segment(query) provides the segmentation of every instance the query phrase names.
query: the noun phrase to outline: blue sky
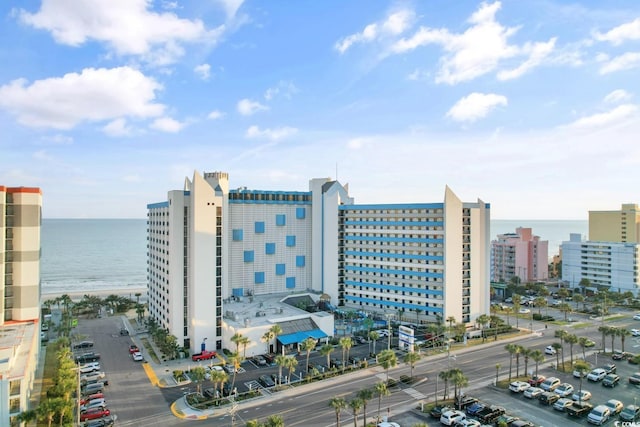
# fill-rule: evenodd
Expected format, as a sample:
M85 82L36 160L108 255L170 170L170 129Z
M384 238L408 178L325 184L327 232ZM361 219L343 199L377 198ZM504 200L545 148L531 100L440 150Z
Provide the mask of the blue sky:
M0 185L42 187L45 218L144 218L147 204L165 200L167 191L182 188L184 178L198 172L229 171L232 188L306 191L310 177L332 177L349 184L356 203L441 202L446 184L464 201L482 200L491 204L493 219L586 219L589 210L616 210L623 203L640 203L638 184L640 176L640 114L640 3L635 0L595 1L534 0L474 1L242 1L49 0L0 2Z

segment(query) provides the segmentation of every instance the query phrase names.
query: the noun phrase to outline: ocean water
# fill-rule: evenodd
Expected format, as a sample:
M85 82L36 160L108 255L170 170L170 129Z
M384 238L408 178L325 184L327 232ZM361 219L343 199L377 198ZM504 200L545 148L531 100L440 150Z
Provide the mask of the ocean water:
M146 219L43 219L41 241L42 250L41 269L42 293L47 294L82 292L120 291L135 290L146 287ZM557 253L561 242L568 239L570 233L581 233L585 239L588 231L588 221L557 220L492 220L491 225L491 234L492 241L499 234L515 232L516 227L531 227L534 234L549 242L549 257Z

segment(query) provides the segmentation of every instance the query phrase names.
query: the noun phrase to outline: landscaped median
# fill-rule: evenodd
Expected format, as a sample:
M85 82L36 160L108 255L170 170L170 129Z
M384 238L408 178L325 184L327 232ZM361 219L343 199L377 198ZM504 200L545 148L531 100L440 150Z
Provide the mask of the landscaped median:
M203 420L214 414L214 411L211 409L207 409L197 410L191 407L187 402L186 396L179 399L172 404L170 408L173 414L178 418L184 419Z

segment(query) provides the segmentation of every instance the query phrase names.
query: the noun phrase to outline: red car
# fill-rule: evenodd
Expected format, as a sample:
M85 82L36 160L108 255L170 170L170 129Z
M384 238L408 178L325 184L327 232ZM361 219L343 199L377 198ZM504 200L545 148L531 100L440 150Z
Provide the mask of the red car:
M528 383L532 386L538 386L543 382L545 381L546 377L543 375L535 375L530 379L529 378Z
M104 398L104 394L102 393L97 393L87 396L80 400L80 405L83 405L90 401L95 399L99 399Z
M83 413L80 414L80 419L81 423L83 421L97 419L105 417L110 415L110 410L105 408L92 408Z
M136 353L134 352L138 352L140 351L138 347L139 346L134 345L130 345L129 352L131 354Z

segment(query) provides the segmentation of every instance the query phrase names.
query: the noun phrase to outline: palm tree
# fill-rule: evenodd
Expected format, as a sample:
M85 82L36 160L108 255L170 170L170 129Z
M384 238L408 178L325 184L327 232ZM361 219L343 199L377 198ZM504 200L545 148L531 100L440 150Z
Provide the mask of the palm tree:
M349 402L349 407L352 409L354 418L353 417L354 423L354 427L357 427L357 415L360 410L361 409L363 404L361 400L360 399L356 397Z
M201 385L206 376L206 372L204 368L200 366L199 366L192 368L189 374L189 378L196 383L197 393L201 393Z
M339 344L342 348L342 371L344 372L349 353L350 348L353 346L353 342L350 337L343 337L339 339Z
M557 342L553 343L552 342L552 346L556 352L556 363L557 369L560 369L560 362L559 360L560 354L563 350L563 348L561 344ZM562 369L564 372L564 359L562 359Z
M615 337L617 336L619 328L615 327L610 327L609 334L611 337L611 341L612 345L611 346L611 351L613 354L614 349Z
M516 345L515 347L514 353L516 357L516 378L519 377L519 368L520 356L522 353L524 349L524 347L520 345Z
M236 352L237 353L233 353L228 357L228 361L232 364L234 368L233 371L233 375L231 389L235 389L235 384L237 372L240 366L240 355Z
M501 367L501 366L498 362L495 366L496 370L495 385L496 386L498 385L499 371Z
M330 400L329 405L330 406L335 410L336 416L336 427L340 427L340 415L343 410L347 408L347 403L344 398L336 396L337 397L334 397Z
M261 341L265 343L266 347L266 353L269 353L269 343L275 338L275 334L270 330L262 334Z
M530 353L530 357L535 363L535 374L537 377L538 373L538 369L539 363L544 362L545 358L544 354L541 350L537 349L535 349Z
M450 378L454 386L454 400L457 401L458 399L458 391L461 391L461 389L469 384L468 378L464 375L460 369L454 368L452 371Z
M567 334L566 338L565 336L565 341L569 344L570 348L570 363L573 367L573 347L578 341L578 337L574 334Z
M513 356L516 352L517 345L512 343L508 343L510 344L505 345L505 350L509 353L510 357L509 370L509 381L511 381L512 375L512 370Z
M449 336L451 336L452 328L453 324L457 321L456 320L454 316L448 316L446 320L449 324L449 332L448 330Z
M580 393L582 390L582 381L585 373L589 371L591 367L590 366L586 361L582 360L578 360L573 366L575 371L579 372L579 378L580 384L579 389ZM581 401L581 394L579 396Z
M625 343L626 337L630 336L631 334L631 332L625 328L619 328L618 333L616 333L620 336L621 342L621 349L623 353L625 350Z
M366 412L367 406L367 402L371 400L373 396L373 390L368 388L366 388L358 391L357 396L360 400L362 402L363 412L363 427L367 427L367 410Z
M264 423L264 427L284 427L284 421L281 415L270 415L269 417L268 415L266 422Z
M227 382L228 381L228 377L227 372L214 370L210 372L210 380L213 384L214 391L215 390L217 390L219 384L223 384ZM220 389L222 395L222 390L223 388L221 385Z
M528 375L528 364L531 354L533 350L531 349L522 347L522 348L521 352L524 359L524 375Z
M445 371L440 371L438 375L438 377L444 381L444 384L443 399L446 399L448 395L448 382L450 378L451 373L450 369Z
M482 337L483 343L486 339L486 337L484 332L485 326L489 323L491 319L489 315L485 314L484 314L477 316L476 322L480 325L482 332Z
M567 303L562 303L557 307L563 314L564 312L564 321L567 321L567 314L571 312L572 310L571 306Z
M602 336L602 350L604 353L606 349L605 342L605 338L609 333L610 327L605 325L603 325L598 327L598 331L601 332Z
M388 383L389 377L388 372L391 367L395 367L397 364L397 356L393 350L383 350L378 357L378 361L381 366L386 370L386 380Z
M298 364L298 362L295 356L286 356L286 362L284 366L285 367L289 370L288 381L289 385L291 382L291 378L294 371Z
M288 362L287 361L287 356L280 354L275 357L275 362L279 369L278 380L278 384L281 384L282 376L282 368L286 366Z
M377 353L376 352L376 343L379 338L380 338L380 334L376 331L371 331L369 334L369 339L373 341L373 354Z
M589 338L585 337L579 337L578 340L578 344L581 348L583 355L583 359L586 359L586 351L587 343L590 341Z
M235 333L230 339L230 341L234 343L236 347L236 353L238 354L240 353L239 350L240 345L244 338L244 336L243 335L239 333Z
M332 345L328 344L326 344L321 347L319 351L321 355L326 356L326 365L328 369L330 366L330 356L331 354L335 349Z
M573 299L576 304L576 310L577 312L580 303L584 302L584 296L580 294L574 294L573 297Z
M387 387L387 383L385 382L379 382L375 384L374 389L376 394L378 398L378 412L377 417L378 421L380 420L380 416L381 402L382 397L390 395L390 392Z
M419 353L415 352L410 352L406 354L405 355L403 359L405 363L410 365L410 376L412 380L413 378L413 373L415 366L416 362L420 360L421 359L421 355Z
M302 350L306 352L306 370L308 373L309 369L309 360L310 354L315 348L317 344L317 340L311 337L309 337L303 341L301 347Z
M538 313L541 317L541 310L543 307L547 307L548 305L547 299L541 296L534 298L534 303L535 305L538 309Z
M565 330L556 330L555 333L555 337L559 338L560 340L560 344L562 352L562 365L564 369L564 344L565 338L570 334Z
M273 324L269 330L269 331L273 336L273 337L276 341L276 349L277 347L277 338L283 331L280 325L278 324ZM281 349L282 353L280 354L284 354L284 347L282 344Z
M518 294L514 294L512 297L513 305L513 309L516 320L516 328L519 328L519 318L518 314L521 303L521 296Z
M249 343L250 345L251 341L248 337L244 336L241 336L243 337L239 340L239 344L243 346L243 359L246 359L246 349Z

